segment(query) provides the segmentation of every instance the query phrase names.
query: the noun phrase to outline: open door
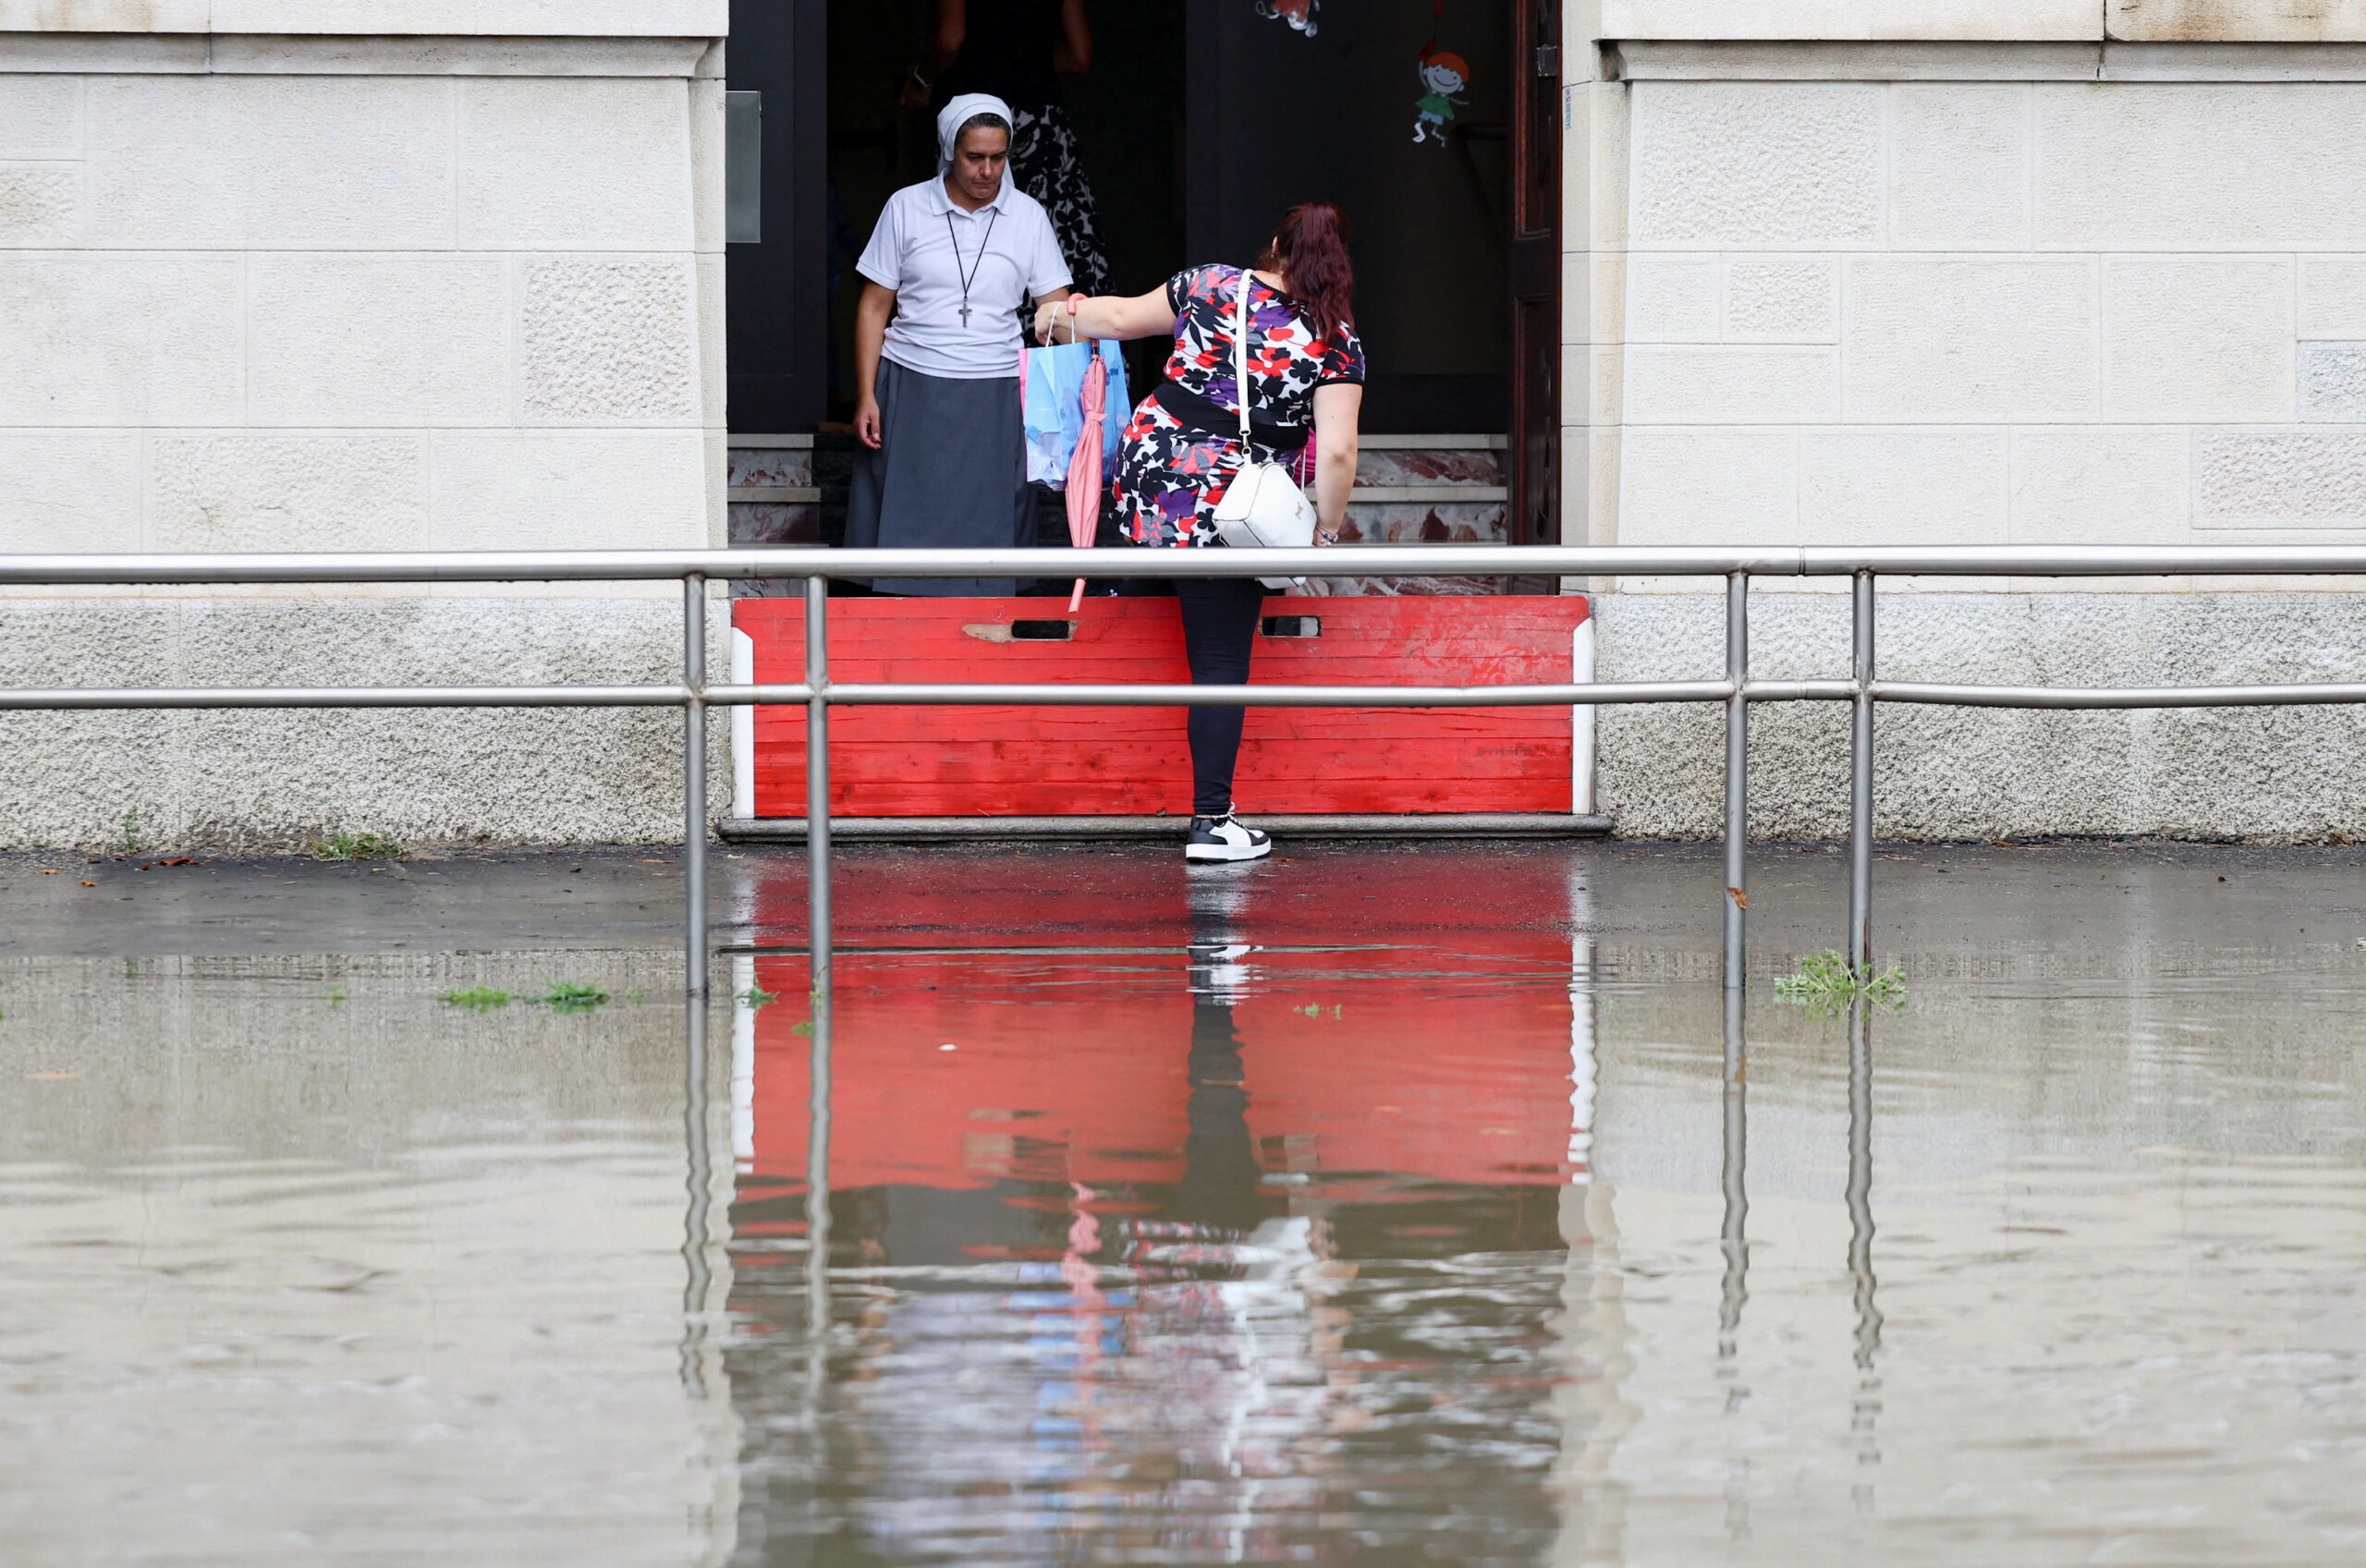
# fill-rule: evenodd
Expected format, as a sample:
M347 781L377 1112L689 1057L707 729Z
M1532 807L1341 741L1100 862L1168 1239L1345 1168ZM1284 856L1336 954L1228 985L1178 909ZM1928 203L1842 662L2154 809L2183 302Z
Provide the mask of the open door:
M1560 0L1513 0L1512 213L1509 256L1511 347L1511 411L1509 439L1510 543L1517 545L1555 544L1559 541L1559 432L1561 128Z
M1245 0L1188 0L1185 240L1192 262L1252 258L1290 203L1318 198L1339 203L1354 224L1358 326L1371 359L1361 424L1366 436L1508 435L1507 239L1515 225L1512 165L1514 80L1528 69L1528 56L1514 50L1515 9L1533 0L1330 0L1314 13L1315 31L1298 30ZM1427 91L1418 70L1425 40L1463 58L1472 69L1446 132L1414 140L1417 102Z
M726 66L729 89L761 95L753 111L761 127L759 190L747 206L757 225L753 236L736 238L726 250L728 401L731 428L738 432L811 432L826 407L826 280L831 263L823 149L826 137L826 0L733 0Z

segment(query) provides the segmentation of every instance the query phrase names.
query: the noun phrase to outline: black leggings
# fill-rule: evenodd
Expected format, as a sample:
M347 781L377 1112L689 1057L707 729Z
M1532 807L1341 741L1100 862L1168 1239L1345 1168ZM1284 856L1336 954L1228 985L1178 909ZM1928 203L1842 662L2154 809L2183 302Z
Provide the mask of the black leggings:
M1246 685L1265 590L1256 578L1177 578L1174 583L1184 631L1188 663L1194 685ZM1220 816L1232 809L1234 774L1246 711L1240 707L1192 707L1188 710L1188 731L1194 772L1193 811L1198 816Z

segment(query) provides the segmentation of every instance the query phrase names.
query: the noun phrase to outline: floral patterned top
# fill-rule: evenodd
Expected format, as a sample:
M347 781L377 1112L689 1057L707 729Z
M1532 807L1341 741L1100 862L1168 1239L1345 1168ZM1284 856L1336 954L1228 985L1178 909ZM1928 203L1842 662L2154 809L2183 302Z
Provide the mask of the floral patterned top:
M1116 488L1122 525L1137 545L1219 546L1213 515L1242 461L1238 432L1219 435L1188 426L1153 397L1140 402L1126 430ZM1365 376L1364 352L1353 327L1344 323L1320 342L1304 310L1261 279L1252 277L1250 298L1251 340L1249 356L1251 417L1262 424L1311 425L1313 392L1325 384L1361 384ZM1233 355L1239 268L1218 264L1185 271L1169 281L1166 293L1177 316L1174 351L1165 368L1165 378L1234 413L1240 407ZM1294 456L1251 442L1250 462L1284 461Z

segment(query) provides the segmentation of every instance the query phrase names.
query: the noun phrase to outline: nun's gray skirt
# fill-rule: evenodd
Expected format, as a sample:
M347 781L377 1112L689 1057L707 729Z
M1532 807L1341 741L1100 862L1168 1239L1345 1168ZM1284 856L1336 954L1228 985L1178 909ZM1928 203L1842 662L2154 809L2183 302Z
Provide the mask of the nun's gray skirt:
M1017 377L970 380L931 376L882 359L874 389L882 415L883 447L858 452L851 483L846 544L851 548L1010 548L1033 545L1033 518L1025 480L1020 382ZM871 581L874 590L896 594L996 597L1015 595L1017 579L881 578Z

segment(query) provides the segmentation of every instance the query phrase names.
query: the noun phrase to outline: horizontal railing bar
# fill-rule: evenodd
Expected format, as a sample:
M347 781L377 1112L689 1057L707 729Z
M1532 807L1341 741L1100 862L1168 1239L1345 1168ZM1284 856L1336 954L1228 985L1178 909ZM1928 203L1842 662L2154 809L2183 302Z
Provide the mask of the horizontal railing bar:
M1862 570L1884 576L2057 577L2307 575L2348 575L2366 570L2366 547L2335 545L2164 546L2004 546L1801 547L1797 570L1799 575L1852 577Z
M2288 685L2174 687L2092 688L2011 687L1921 683L1875 682L1871 688L1874 700L1912 704L2023 709L2110 710L2366 703L2366 683L2299 683Z
M1722 701L1731 690L1723 681L1471 687L1376 687L1138 684L829 684L824 694L830 705L1106 706L1110 707L1235 706L1274 707L1477 707ZM793 705L806 701L810 693L803 686L740 686L708 687L703 699L712 704Z
M168 585L388 582L658 581L698 574L713 579L925 577L1236 577L1243 576L1460 576L1555 575L1570 572L1683 575L1746 570L1772 575L1798 575L1800 556L1796 546L1758 549L1572 549L1558 547L1360 545L1257 553L1253 564L1212 551L1179 549L819 550L791 547L681 551L335 553L291 554L0 555L0 584L56 586L79 584Z
M1471 687L1092 685L1077 683L836 684L824 688L829 703L850 706L1287 707L1396 708L1624 705L1723 701L1733 690L1725 680ZM0 688L0 711L297 708L679 707L692 698L687 687L652 685L600 687L396 687ZM2304 683L2227 687L2079 688L1878 682L1870 688L1876 702L2030 709L2093 710L2366 703L2366 683ZM1751 702L1852 700L1858 688L1851 680L1758 680L1746 684L1744 698ZM712 706L802 706L811 694L803 684L755 684L703 687L699 699Z
M848 705L1135 706L1260 706L1418 707L1605 705L1722 701L1732 692L1725 680L1412 687L1369 686L1213 685L1038 683L832 684L825 689L828 702ZM1751 701L1850 700L1857 688L1844 680L1750 682L1744 694ZM702 699L713 705L799 705L811 695L803 685L708 687Z
M1836 679L1811 679L1783 680L1753 679L1744 684L1743 694L1747 701L1851 701L1858 693L1853 681ZM1728 689L1724 682L1717 682L1721 694Z
M680 707L689 699L689 688L678 686L570 687L85 688L0 689L0 711L305 708Z
M1458 545L1352 545L1324 549L1258 551L1250 562L1231 552L1184 549L831 550L788 547L667 551L0 555L0 586L197 585L677 580L694 574L713 579L1053 577L1104 579L1308 576L1853 576L2094 577L2296 575L2366 575L2366 546L2303 545L2214 546L1602 547Z

